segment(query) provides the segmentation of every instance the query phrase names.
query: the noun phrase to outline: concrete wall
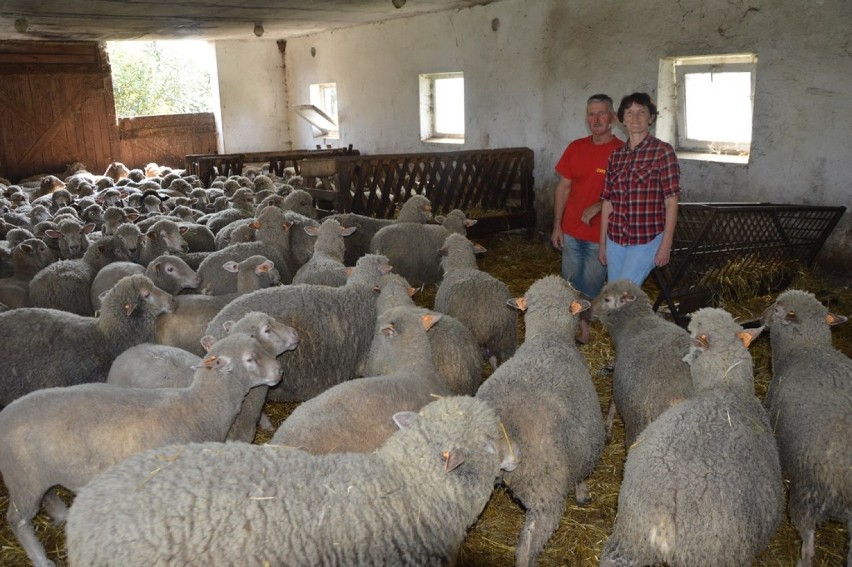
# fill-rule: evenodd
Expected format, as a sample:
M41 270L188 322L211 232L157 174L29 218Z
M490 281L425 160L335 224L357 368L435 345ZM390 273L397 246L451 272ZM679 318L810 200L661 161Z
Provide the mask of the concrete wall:
M616 99L635 90L656 94L660 58L675 56L754 52L759 56L750 164L737 164L682 160L684 201L751 201L852 206L852 155L848 142L852 113L852 6L848 0L738 1L719 2L708 0L601 2L594 0L501 0L491 5L376 24L288 40L285 58L289 105L307 103L309 83L337 82L340 116L340 145L352 144L366 154L526 146L536 151L536 185L545 188L554 182L553 166L567 142L586 133L583 119L585 98L594 92L605 91ZM466 95L466 140L464 146L427 144L419 140L418 103L418 73L464 71ZM312 147L317 143L308 124L292 114L280 112L266 126L279 131L287 121L293 148ZM852 233L848 213L832 237L831 248L852 254ZM240 68L245 69L249 56L239 45L227 48ZM257 109L250 105L240 109L249 116ZM499 19L499 29L492 31L493 19ZM238 114L234 106L222 116ZM223 105L238 103L223 96ZM237 42L247 48L258 43Z
M287 118L287 99L283 56L275 40L258 39L221 42L215 42L219 87L220 111L221 153L233 153L292 149Z

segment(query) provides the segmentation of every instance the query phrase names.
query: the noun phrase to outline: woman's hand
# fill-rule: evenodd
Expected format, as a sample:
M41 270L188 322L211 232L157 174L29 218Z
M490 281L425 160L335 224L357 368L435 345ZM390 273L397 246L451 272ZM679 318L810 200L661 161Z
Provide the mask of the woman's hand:
M655 255L655 267L662 267L668 264L670 260L670 247L663 242L658 249Z

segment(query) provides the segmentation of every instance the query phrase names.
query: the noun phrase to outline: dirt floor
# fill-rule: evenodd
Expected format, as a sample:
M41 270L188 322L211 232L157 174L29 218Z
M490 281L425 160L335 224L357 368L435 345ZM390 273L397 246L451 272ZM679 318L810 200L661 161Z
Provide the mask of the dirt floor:
M539 559L542 567L571 566L593 566L599 564L599 554L615 520L618 492L625 455L622 423L617 418L613 439L606 447L598 466L587 482L592 499L590 506L578 507L570 496L562 523ZM480 267L506 282L514 295L521 296L536 279L560 270L560 256L543 241L529 239L522 233L505 233L479 240L488 250L480 259ZM511 566L514 562L514 546L523 522L523 511L502 488L497 488L478 522L471 528L458 562L459 566ZM586 359L600 398L601 410L605 415L610 401L611 376L602 370L614 360L614 351L605 330L597 323L593 328L593 340L580 348ZM789 286L814 292L837 314L852 315L852 292L847 281L838 283L835 278L804 272ZM821 526L816 535L816 565L820 567L839 567L845 564L848 536L845 526L830 522ZM755 566L789 567L795 565L799 552L799 541L796 532L785 518L767 549L755 562ZM756 394L762 399L771 377L771 353L768 339L762 335L751 347L755 365ZM61 566L65 564L63 531L51 525L46 516L40 515L36 521L38 533L50 556ZM0 566L27 565L26 558L6 522L0 521ZM761 295L721 305L743 320L755 320L771 302L775 295ZM852 357L852 322L834 328L834 345ZM295 406L269 403L266 408L276 425L285 418ZM419 305L431 307L434 296L434 286L428 286L414 296ZM8 505L5 488L0 486L0 511L4 516ZM659 292L653 284L646 284L645 289L653 298ZM255 442L265 442L271 434L261 432ZM523 319L521 315L521 336L523 332Z

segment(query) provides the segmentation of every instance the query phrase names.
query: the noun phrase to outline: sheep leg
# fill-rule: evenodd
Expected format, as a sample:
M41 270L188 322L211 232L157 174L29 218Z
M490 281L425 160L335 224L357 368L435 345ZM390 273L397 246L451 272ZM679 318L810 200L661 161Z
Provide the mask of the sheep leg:
M59 496L55 489L51 488L44 496L42 504L49 515L52 519L54 524L58 526L64 524L68 514L68 508L63 500Z
M525 523L520 535L516 550L516 567L534 567L538 565L538 559L541 552L552 535L556 530L564 510L554 510L550 513L529 509L526 513ZM564 497L559 501L564 503Z
M45 551L42 545L37 538L32 522L37 510L37 503L30 503L30 506L22 507L10 498L7 519L15 536L30 559L36 567L54 567L54 563L48 559Z
M612 432L614 424L614 420L616 412L616 408L614 400L611 400L609 406L608 412L606 420L606 434L605 439L608 444L612 438Z
M815 550L815 527L808 529L798 529L802 540L800 560L797 563L797 567L812 567Z
M586 506L591 503L591 499L589 491L585 481L579 481L575 486L575 500L578 506Z

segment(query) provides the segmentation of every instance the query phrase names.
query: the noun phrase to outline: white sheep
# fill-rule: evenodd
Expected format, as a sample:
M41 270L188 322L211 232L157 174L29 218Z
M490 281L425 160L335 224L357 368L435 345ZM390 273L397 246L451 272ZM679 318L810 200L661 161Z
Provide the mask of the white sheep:
M611 434L616 408L623 419L625 430L625 446L629 448L644 428L665 410L689 397L692 391L689 365L682 359L690 350L689 335L686 330L654 313L647 295L634 283L628 280L617 280L606 285L592 303L591 314L593 319L600 320L608 331L615 347L615 363L612 382L612 398L607 419L608 439Z
M356 227L343 228L335 219L327 219L318 226L310 225L303 227L307 234L316 237L313 253L310 259L298 269L293 278L292 284L301 284L326 285L334 287L344 286L347 280L347 275L344 264L345 244L345 238L351 235L356 231Z
M469 526L475 521L489 499L502 462L496 447L501 435L497 418L487 404L468 397L450 397L430 403L416 415L398 414L398 422L408 426L397 432L375 453L317 455L273 445L225 444L194 444L173 446L137 455L101 474L80 491L70 511L67 528L69 561L72 566L101 564L148 565L167 563L328 565L449 565L459 550Z
M189 387L170 389L123 388L109 384L88 384L40 390L18 399L0 412L0 470L9 493L8 521L31 560L38 566L51 565L37 539L31 523L43 498L48 512L57 523L63 522L68 514L64 504L51 488L59 485L76 492L103 470L139 452L173 443L224 441L242 400L250 388L262 384L270 387L280 380L280 363L257 342L244 334L235 334L217 342L201 362ZM33 413L41 416L36 422L31 419Z
M576 291L559 275L550 275L533 282L523 298L512 299L510 304L524 311L527 338L514 355L497 368L475 394L494 408L523 459L515 470L504 474L503 481L525 510L525 520L516 548L516 566L537 566L540 553L559 524L564 512L567 495L574 489L577 504L586 505L591 500L584 481L594 470L604 447L605 431L599 400L586 363L574 340L578 322L576 315L590 307L588 302L579 300Z
M200 284L200 277L180 257L169 255L164 255L155 259L148 264L147 268L133 262L113 262L100 269L92 282L90 289L90 296L93 312L97 312L100 308L100 296L115 285L119 280L128 275L138 274L142 273L149 277L156 286L167 293L174 295L178 294L184 289L194 289Z
M618 510L612 534L605 544L601 556L601 567L666 563L673 567L704 565L735 567L753 564L755 557L766 548L783 515L783 487L778 452L767 414L754 392L752 359L746 347L761 329L744 330L722 309L702 309L694 314L689 325L694 345L685 357L690 366L694 392L691 397L665 411L642 431L628 453L618 499Z
M0 405L7 405L17 398L38 389L105 380L114 358L132 345L153 341L156 328L156 316L174 310L174 298L159 289L144 274L125 277L103 297L100 317L85 317L52 309L26 308L13 310L0 314L0 334L4 339L4 354L0 360Z
M852 447L847 436L852 429L852 360L842 352L832 347L831 326L847 321L845 317L833 314L810 293L798 290L788 290L778 296L774 304L763 314L763 323L770 328L773 376L764 401L777 436L783 470L790 482L788 513L802 540L800 567L811 567L815 553L815 532L817 525L826 520L845 521L852 544ZM847 554L847 564L852 565L852 547Z
M389 353L390 372L381 375L358 378L341 383L300 404L279 427L270 443L294 446L315 454L333 452L370 452L375 450L393 433L392 415L400 411L416 411L434 399L452 394L434 365L427 332L435 323L440 324L441 315L431 312L418 313L408 307L395 307L384 312L378 320L378 333L372 340L386 343L385 351Z
M485 352L485 357L494 369L515 353L518 341L517 331L518 321L517 312L507 307L506 303L512 297L506 284L490 274L479 269L476 262L475 253L485 250L481 246L475 245L462 235L454 233L447 237L439 252L442 256L441 265L445 275L438 287L435 298L435 310L452 316L470 329Z

